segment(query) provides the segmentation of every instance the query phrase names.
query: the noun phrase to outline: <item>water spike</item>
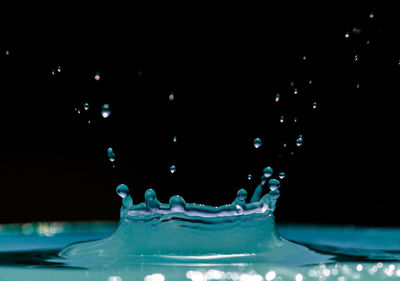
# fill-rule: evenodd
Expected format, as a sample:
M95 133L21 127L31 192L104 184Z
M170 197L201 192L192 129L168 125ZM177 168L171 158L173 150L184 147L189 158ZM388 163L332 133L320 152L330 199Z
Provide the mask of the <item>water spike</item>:
M121 219L125 217L128 213L129 209L132 207L133 203L133 201L129 193L129 189L127 185L123 184L121 184L117 186L116 191L118 195L122 198L122 205L120 211L120 213Z
M184 199L180 196L179 195L175 195L171 197L169 201L170 208L171 210L182 211L186 209L186 203Z
M241 189L237 192L237 196L234 202L237 205L243 207L246 205L247 191L245 189Z
M155 191L152 189L147 189L145 193L145 206L147 210L150 210L159 208L160 204L160 203L157 198Z
M277 201L280 195L280 193L278 189L274 190L271 190L269 193L270 199L271 197L270 204L270 208L271 212L274 212L275 210Z

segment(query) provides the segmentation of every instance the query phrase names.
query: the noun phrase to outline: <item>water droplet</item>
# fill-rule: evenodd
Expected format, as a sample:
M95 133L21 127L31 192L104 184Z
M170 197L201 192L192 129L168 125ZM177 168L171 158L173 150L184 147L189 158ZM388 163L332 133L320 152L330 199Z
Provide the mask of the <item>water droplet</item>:
M84 103L83 107L85 111L86 109L86 112L89 108L89 104L88 103Z
M174 136L173 138L173 142L176 143L177 141L177 136Z
M303 140L301 136L299 136L299 137L296 141L296 146L299 146L297 147L302 146L303 142Z
M304 61L308 58L305 56L302 57L303 61Z
M294 87L293 92L296 96L298 94L298 90L299 89L295 88Z
M143 76L143 72L142 71L138 71L137 75L139 76L137 77L142 77Z
M297 117L294 117L294 123L297 123L298 120Z
M110 116L111 112L109 104L105 104L102 106L101 113L102 117L104 118L108 118Z
M129 190L128 186L124 184L120 184L119 186L118 184L116 191L118 195L122 198L126 198L129 194Z
M369 18L372 19L374 18L374 13L372 11L369 15Z
M51 72L51 75L55 75L55 71L54 68Z
M345 38L349 38L350 36L349 32L346 32L345 34Z
M248 174L248 180L251 180L252 179L252 175L250 174Z
M175 165L171 165L170 168L170 170L171 174L175 173L176 169L176 166Z
M309 80L308 83L310 86L312 84L312 80Z
M315 109L317 108L317 102L313 102L313 104L312 108Z
M291 83L290 81L290 87L294 87L295 83L293 80Z
M268 182L270 190L273 191L278 189L280 185L280 184L279 180L275 179L270 179Z
M247 191L244 189L240 189L237 193L237 198L236 196L235 203L237 203L239 205L244 205L245 203L245 201L247 197Z
M370 44L370 40L367 40L366 43L368 46Z
M259 138L255 138L253 141L254 146L256 149L262 146L262 140Z
M360 34L361 33L361 29L356 27L355 26L352 30L352 33L355 34Z
M275 97L275 101L278 102L279 102L280 98L280 94L278 92Z
M6 50L5 52L5 56L6 54L7 56L10 54L9 50Z
M95 80L97 81L101 80L99 79L101 78L99 73L96 73L94 77Z
M281 116L280 119L280 123L284 123L284 116Z
M110 162L114 162L115 160L115 155L112 148L111 147L107 149L107 152L108 158Z
M285 143L283 143L283 147L286 148L287 146L287 144Z
M60 74L61 70L61 66L57 66L57 72L59 72Z
M263 174L265 177L266 178L272 177L271 176L273 173L273 169L270 167L267 167L263 170Z
M282 173L279 173L279 177L280 179L284 179L286 175L284 172L280 172Z
M358 55L356 54L354 57L354 61L357 62L359 59Z
M175 99L175 95L174 92L170 92L169 99L171 101L173 101Z

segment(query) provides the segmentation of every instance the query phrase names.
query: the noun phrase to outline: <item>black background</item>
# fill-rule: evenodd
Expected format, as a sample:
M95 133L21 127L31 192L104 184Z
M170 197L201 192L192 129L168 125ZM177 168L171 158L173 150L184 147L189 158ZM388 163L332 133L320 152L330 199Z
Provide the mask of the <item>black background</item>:
M283 8L267 7L180 7L171 11L156 7L158 11L122 7L98 14L94 11L61 15L62 8L42 15L34 14L7 19L0 29L0 223L32 221L118 219L120 200L114 191L118 183L127 183L135 202L141 202L146 188L155 189L161 202L166 202L174 194L182 195L186 201L216 205L230 203L239 188L246 188L250 194L258 183L263 167L272 166L276 174L282 171L288 175L281 183L281 195L276 212L277 221L369 225L398 225L399 187L397 182L398 152L398 105L400 64L400 28L398 16L390 8L337 6L313 7L287 5ZM101 104L110 103L112 114L106 120L100 116ZM112 147L116 155L115 168L107 159L107 147ZM263 139L263 145L256 150L252 143L255 136ZM301 133L305 144L296 148L295 141ZM177 171L171 175L168 167L176 165ZM275 102L275 93L281 93L280 102ZM85 102L89 102L89 111L82 109ZM175 100L169 100L170 91L175 93ZM282 125L279 121L281 114L286 118ZM97 72L101 76L98 82L94 78ZM171 141L176 134L178 143ZM300 93L292 94L295 87ZM317 109L311 107L317 101Z

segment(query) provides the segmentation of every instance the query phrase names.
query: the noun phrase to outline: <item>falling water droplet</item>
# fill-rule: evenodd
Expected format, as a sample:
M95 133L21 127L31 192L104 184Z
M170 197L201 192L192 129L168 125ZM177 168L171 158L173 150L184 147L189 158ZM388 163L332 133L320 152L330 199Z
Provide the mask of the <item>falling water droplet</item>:
M284 172L280 172L282 173L279 173L279 177L280 179L284 179L286 175Z
M256 149L262 146L262 140L259 138L255 138L253 142L254 146Z
M5 52L5 56L6 54L7 56L10 54L9 50L6 50Z
M102 117L104 118L108 118L110 116L111 112L109 104L105 104L102 106L101 113Z
M95 80L97 81L101 80L99 79L101 78L99 73L96 73L94 77Z
M357 62L359 59L358 55L356 54L354 57L354 61Z
M250 174L248 174L248 180L251 180L252 179L252 175Z
M126 198L129 194L129 190L128 186L124 184L121 184L117 186L116 191L118 195L122 198Z
M89 108L89 104L88 103L84 103L83 107L85 111L86 109L86 112Z
M348 31L347 33L346 31L345 36L346 39L350 37L350 35Z
M281 116L280 119L280 123L284 123L284 116Z
M273 169L270 167L266 167L263 171L263 176L264 174L265 178L267 178L271 177L273 173Z
M297 117L294 117L294 123L297 123L298 120Z
M287 144L285 143L283 143L283 147L286 148L287 146Z
M299 137L296 141L296 146L299 146L297 147L302 146L303 142L303 140L301 136L299 136Z
M173 138L173 142L176 143L177 141L177 136L174 136Z
M304 61L308 58L305 56L302 57L303 61Z
M171 175L172 174L176 172L176 166L175 165L171 165L170 168Z
M315 109L317 108L317 102L313 102L313 104L312 108Z
M294 87L293 92L296 96L298 94L298 90L299 89L295 88Z
M369 18L372 19L374 18L374 13L372 11L369 15Z
M61 70L61 66L57 66L57 72L59 72L60 74Z
M310 81L309 79L308 84L311 85L313 81L311 79Z
M175 95L174 92L170 92L169 99L171 101L173 101L175 99Z
M276 190L279 188L280 184L279 180L275 179L270 179L268 183L269 185L269 187L271 191Z
M280 94L278 92L275 97L275 101L278 102L279 102L280 98Z
M114 162L115 160L115 155L112 148L111 147L107 149L107 152L108 158L110 162Z

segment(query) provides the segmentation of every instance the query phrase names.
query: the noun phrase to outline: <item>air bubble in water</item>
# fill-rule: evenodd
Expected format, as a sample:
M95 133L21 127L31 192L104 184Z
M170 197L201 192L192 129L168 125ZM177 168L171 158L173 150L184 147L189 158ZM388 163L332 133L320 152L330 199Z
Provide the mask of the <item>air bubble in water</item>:
M278 102L279 102L280 98L280 94L278 92L275 97L275 101Z
M107 149L107 152L108 158L110 162L114 162L115 160L115 155L112 148L111 147Z
M284 179L286 176L287 175L283 172L281 172L280 174L279 172L279 177L280 179Z
M129 194L129 188L124 184L120 184L119 186L118 184L116 191L118 195L122 198L126 198Z
M269 185L269 187L271 191L276 190L279 188L280 184L279 180L274 179L270 179L268 183Z
M273 169L270 167L266 167L263 171L263 175L267 178L271 177L271 176L273 173Z
M109 104L104 104L102 107L101 114L103 118L108 118L110 116L111 112Z
M253 141L254 146L256 149L262 146L262 140L259 138L255 138Z
M170 168L170 170L171 174L175 173L176 169L176 166L175 165L171 165Z
M85 111L86 109L86 112L89 108L89 104L88 103L84 103L83 107Z

